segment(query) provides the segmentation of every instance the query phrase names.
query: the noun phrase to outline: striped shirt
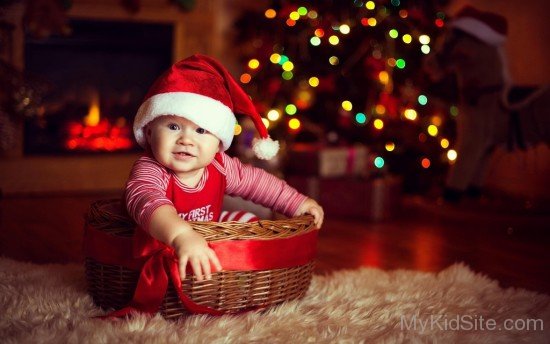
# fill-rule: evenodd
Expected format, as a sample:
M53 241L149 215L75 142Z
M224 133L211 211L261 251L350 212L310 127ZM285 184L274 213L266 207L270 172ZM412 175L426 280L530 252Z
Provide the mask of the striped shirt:
M232 196L238 196L264 206L288 216L293 216L298 208L307 198L282 180L259 168L244 164L237 158L230 157L224 153L220 153L222 164L213 159L212 165L226 178L226 188L225 193ZM131 217L143 228L147 231L152 214L157 208L163 205L174 205L166 194L169 182L172 177L177 186L188 193L200 193L208 181L208 171L206 167L198 184L194 187L190 187L180 182L172 171L163 166L150 156L143 156L135 162L126 185L125 198L128 211Z

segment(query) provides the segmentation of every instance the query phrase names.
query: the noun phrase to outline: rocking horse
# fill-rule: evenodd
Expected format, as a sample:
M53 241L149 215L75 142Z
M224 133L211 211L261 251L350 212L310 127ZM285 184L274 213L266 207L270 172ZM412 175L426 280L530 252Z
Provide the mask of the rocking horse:
M457 118L457 139L456 150L458 155L454 165L450 168L445 185L444 198L449 201L458 201L465 192L473 196L479 196L482 189L490 155L494 148L504 144L509 150L520 149L524 150L541 142L546 144L550 143L550 89L547 85L536 88L526 88L512 87L507 68L503 47L506 40L507 22L504 17L490 12L483 12L468 6L460 11L450 23L450 29L441 48L428 58L425 65L428 73L434 82L453 72L458 88L458 100L459 114Z

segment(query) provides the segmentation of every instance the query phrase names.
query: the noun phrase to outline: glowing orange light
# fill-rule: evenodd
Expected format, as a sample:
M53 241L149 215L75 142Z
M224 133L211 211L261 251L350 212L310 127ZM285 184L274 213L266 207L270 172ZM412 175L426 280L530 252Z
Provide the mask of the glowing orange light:
M423 158L421 161L421 166L426 169L430 167L431 163L429 159L427 158Z
M251 75L247 73L243 73L240 77L240 79L241 83L246 84L250 82L251 80Z

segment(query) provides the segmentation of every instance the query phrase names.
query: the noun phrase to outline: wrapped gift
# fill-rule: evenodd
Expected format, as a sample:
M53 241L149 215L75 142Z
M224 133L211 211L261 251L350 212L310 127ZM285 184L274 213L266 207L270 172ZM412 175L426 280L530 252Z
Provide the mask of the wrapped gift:
M399 208L401 196L401 179L394 176L389 176L374 178L356 178L352 177L334 178L322 178L310 176L289 176L287 179L288 183L299 191L316 200L323 206L326 216L345 218L365 219L374 221L385 220L391 218Z
M327 178L344 176L348 175L363 176L367 176L370 174L368 149L362 145L358 145L346 147L325 147L317 145L301 144L295 144L289 151L289 156L287 170L289 174L307 176L318 176Z

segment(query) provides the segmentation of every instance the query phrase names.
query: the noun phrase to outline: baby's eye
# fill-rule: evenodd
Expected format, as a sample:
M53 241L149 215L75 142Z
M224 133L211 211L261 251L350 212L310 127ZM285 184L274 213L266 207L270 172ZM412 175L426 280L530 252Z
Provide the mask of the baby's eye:
M179 130L179 126L178 125L174 123L170 123L168 126L169 129L172 130Z
M203 128L198 127L196 130L196 132L200 134L204 134L207 133L207 130Z

